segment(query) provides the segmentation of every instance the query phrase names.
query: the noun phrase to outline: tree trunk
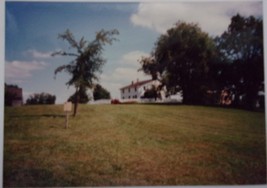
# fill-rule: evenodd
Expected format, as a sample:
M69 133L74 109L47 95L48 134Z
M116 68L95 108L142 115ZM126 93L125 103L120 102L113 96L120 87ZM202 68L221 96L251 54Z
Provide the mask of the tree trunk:
M75 99L74 104L74 108L73 117L75 117L77 113L78 106L79 100L79 90L80 89L76 88Z
M75 117L77 112L78 104L78 103L75 99L74 108L73 117Z

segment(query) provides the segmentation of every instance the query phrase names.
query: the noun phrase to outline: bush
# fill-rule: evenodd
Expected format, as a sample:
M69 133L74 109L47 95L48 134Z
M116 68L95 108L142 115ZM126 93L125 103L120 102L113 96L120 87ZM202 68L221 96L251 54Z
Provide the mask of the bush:
M110 99L111 97L110 98L110 93L104 88L102 86L98 84L97 84L95 88L94 89L93 94L94 100L106 99Z
M112 99L111 102L111 104L121 104L121 102L117 99Z

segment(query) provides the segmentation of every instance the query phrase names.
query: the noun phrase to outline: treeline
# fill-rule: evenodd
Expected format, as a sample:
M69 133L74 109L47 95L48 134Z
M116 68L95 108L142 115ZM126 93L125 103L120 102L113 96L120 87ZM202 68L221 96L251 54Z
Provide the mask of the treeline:
M48 93L43 92L41 93L35 93L29 96L29 97L26 101L26 105L34 105L51 104L55 104L56 98L56 96L54 95L52 95Z
M69 97L68 101L72 101L70 102L75 103L75 100L79 99L79 103L84 104L88 103L92 98L88 92L87 94L87 89L85 87L81 87L79 91L80 92L75 92L74 94ZM93 86L93 99L95 100L106 99L110 99L111 97L110 93L107 89L103 88L100 84L97 84Z
M56 96L45 92L40 92L42 93L34 93L29 96L26 100L26 105L34 105L51 104L55 104L56 98ZM22 88L20 88L16 85L11 85L5 84L5 106L12 106L13 102L18 100L21 101L21 106L23 103ZM110 95L109 91L108 91L99 84L96 84L94 88L93 93L94 100L105 99L111 99ZM89 102L92 99L85 89L81 89L79 94L78 95L80 96L77 96L74 94L69 97L68 101L70 101L74 103L75 99L75 97L79 97L79 101L81 103L85 104Z
M263 26L261 18L249 17L243 17L238 14L231 18L231 23L223 34L214 38L203 32L197 24L181 22L177 22L175 26L159 37L149 57L144 57L140 60L141 66L141 70L147 74L151 75L153 79L157 79L161 81L166 88L169 95L181 92L183 96L183 104L225 104L240 107L252 110L255 109L257 103L264 104L264 96L259 97L259 91L264 92L263 46ZM228 102L221 102L228 99Z
M19 106L23 104L23 90L18 85L6 84L5 82L5 91L4 100L5 106ZM41 93L36 93L32 94L28 97L26 101L26 105L48 104L55 104L56 98L56 96L48 93L43 92Z

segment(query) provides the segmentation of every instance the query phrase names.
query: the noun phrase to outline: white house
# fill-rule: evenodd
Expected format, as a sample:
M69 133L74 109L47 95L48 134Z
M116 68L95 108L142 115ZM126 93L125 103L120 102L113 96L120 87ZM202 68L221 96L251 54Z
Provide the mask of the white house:
M132 83L128 85L121 88L120 89L121 95L121 99L140 99L144 94L146 90L151 89L154 85L157 88L161 83L160 81L156 80L151 80L153 79L141 81L139 81L138 78L136 82L132 81ZM165 95L164 96L165 98Z

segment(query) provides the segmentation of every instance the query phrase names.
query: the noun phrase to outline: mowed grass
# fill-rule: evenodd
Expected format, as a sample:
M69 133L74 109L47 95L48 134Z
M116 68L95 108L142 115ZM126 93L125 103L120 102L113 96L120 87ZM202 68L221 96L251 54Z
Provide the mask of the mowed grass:
M137 186L156 185L220 185L253 184L266 184L266 140L265 117L264 113L221 108L194 106L134 105L80 105L77 117L70 117L69 122L70 128L64 129L65 120L62 105L56 106L27 106L12 108L5 108L4 145L4 186L118 186L133 185Z

